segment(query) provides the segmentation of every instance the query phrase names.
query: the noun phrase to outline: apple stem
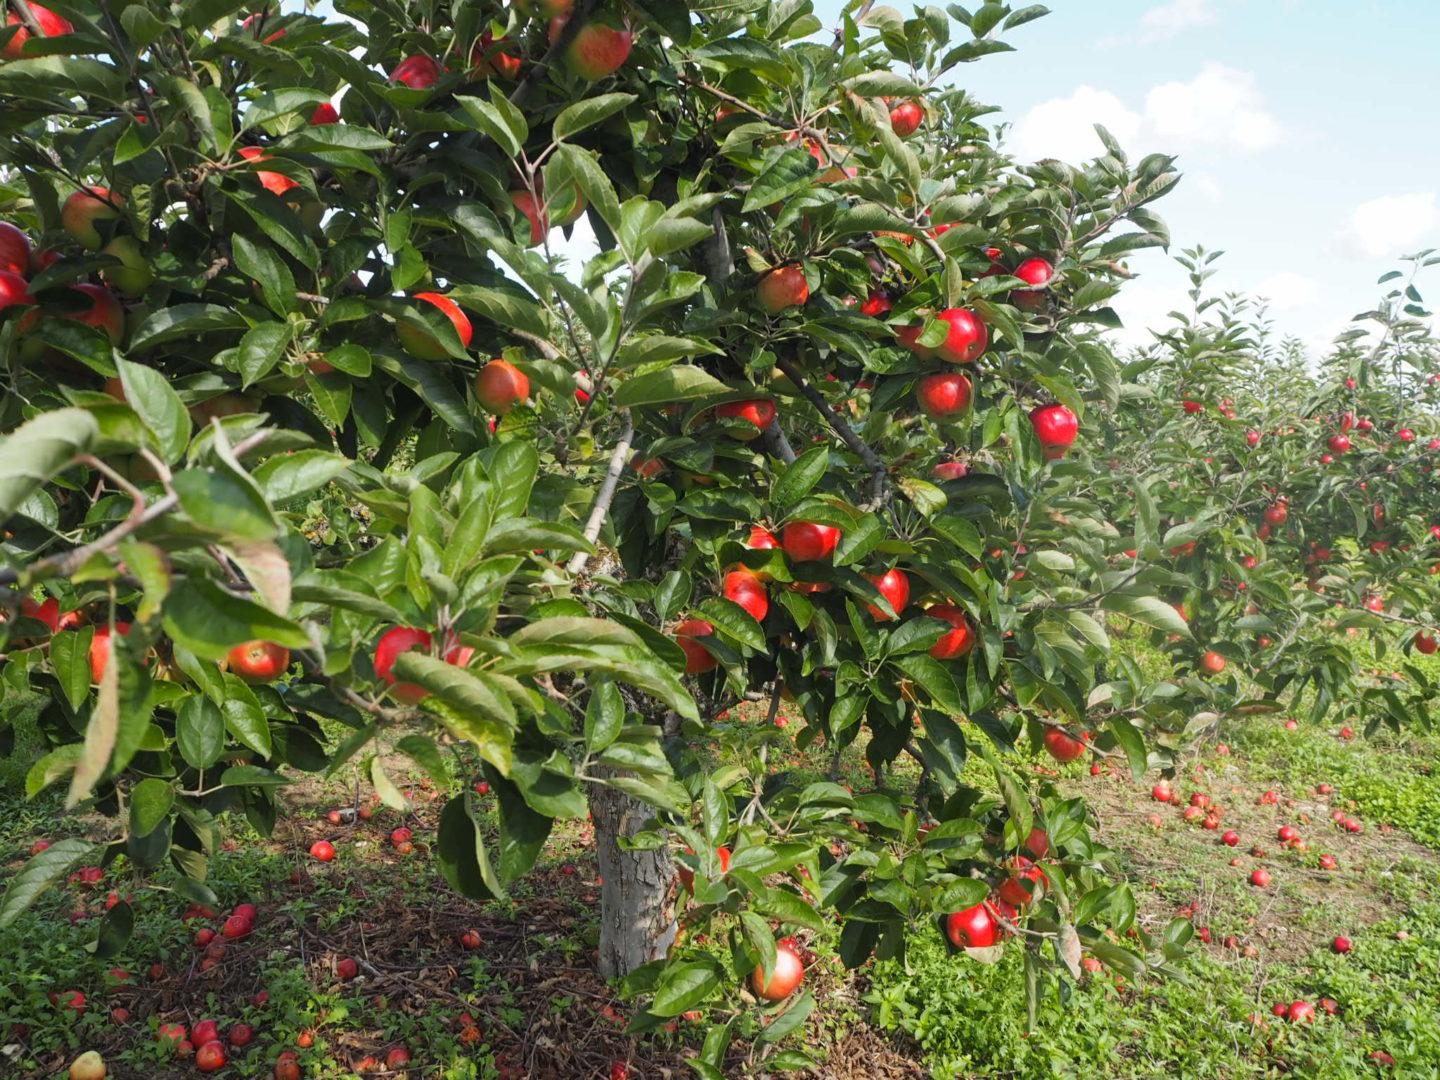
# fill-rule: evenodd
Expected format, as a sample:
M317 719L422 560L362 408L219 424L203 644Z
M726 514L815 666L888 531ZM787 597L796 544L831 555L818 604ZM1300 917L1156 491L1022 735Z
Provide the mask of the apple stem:
M628 410L622 410L625 426L611 456L602 484L592 507L583 532L584 538L593 545L597 540L614 498L620 477L628 459L635 431L633 421ZM579 551L573 555L566 568L570 574L575 575L583 571L590 557L589 552Z
M28 0L14 0L14 6L18 13L21 20L36 40L46 36L29 5Z
M869 470L870 501L857 508L872 513L890 500L890 490L886 468L870 446L861 439L824 397L799 370L792 361L784 357L777 357L777 366L826 419L830 426L852 452L859 456Z

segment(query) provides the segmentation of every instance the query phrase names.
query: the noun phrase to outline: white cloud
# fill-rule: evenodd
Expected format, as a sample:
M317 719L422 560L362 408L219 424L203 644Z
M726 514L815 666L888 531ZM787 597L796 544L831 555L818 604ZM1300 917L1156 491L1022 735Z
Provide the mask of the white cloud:
M1237 70L1212 61L1190 83L1172 82L1153 87L1147 94L1144 111L1147 131L1162 145L1215 143L1250 150L1263 150L1279 141L1280 127L1274 116L1263 108L1263 101L1252 73Z
M1167 317L1171 311L1191 312L1192 306L1185 285L1146 280L1126 282L1112 304L1124 324L1122 328L1106 332L1122 347L1151 345L1155 340L1151 330L1163 331L1175 329L1175 323Z
M1129 152L1139 148L1169 152L1210 145L1254 151L1272 146L1282 138L1280 124L1266 109L1253 74L1210 62L1189 82L1172 82L1154 86L1146 95L1142 113L1131 108L1115 94L1083 84L1068 97L1054 98L1033 107L1014 125L1010 135L1010 149L1021 161L1053 156L1074 164L1104 151L1091 127L1096 123L1104 124ZM1219 198L1218 185L1202 185L1207 196Z
M1141 40L1152 42L1168 39L1191 27L1214 23L1217 17L1208 0L1171 0L1146 12L1141 19Z
M1266 298L1270 311L1278 311L1305 307L1317 303L1321 297L1321 285L1317 280L1291 271L1283 271L1267 278L1256 285L1251 292L1255 297Z
M1082 85L1070 97L1053 99L1032 107L1013 127L1009 139L1012 152L1022 161L1051 157L1070 162L1077 162L1104 153L1104 148L1092 129L1095 123L1103 124L1127 149L1138 137L1142 122L1141 116L1124 105L1117 96L1109 92Z
M1418 242L1440 224L1440 213L1437 209L1437 196L1435 192L1383 196L1363 203L1356 207L1341 234L1342 248L1348 256L1364 258L1383 258L1400 254L1424 245Z
M1187 174L1187 182L1192 183L1210 202L1220 202L1223 198L1223 187L1216 178L1208 174L1198 173L1194 174Z

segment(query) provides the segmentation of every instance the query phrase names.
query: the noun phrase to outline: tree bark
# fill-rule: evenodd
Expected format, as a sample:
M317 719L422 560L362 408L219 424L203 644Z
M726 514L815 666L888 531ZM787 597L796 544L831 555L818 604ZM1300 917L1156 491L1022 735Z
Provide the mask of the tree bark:
M622 977L642 965L665 956L677 932L671 900L675 871L667 850L623 850L616 841L621 837L629 838L646 829L653 821L655 810L640 800L611 788L598 785L591 790L590 800L601 879L601 927L599 947L599 971L606 978Z

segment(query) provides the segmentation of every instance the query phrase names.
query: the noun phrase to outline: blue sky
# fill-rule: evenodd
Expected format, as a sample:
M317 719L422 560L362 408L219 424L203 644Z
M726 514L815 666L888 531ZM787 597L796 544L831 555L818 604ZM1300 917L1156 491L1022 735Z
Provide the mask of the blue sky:
M1100 151L1089 125L1102 121L1132 153L1177 153L1186 180L1155 207L1171 226L1175 250L1199 244L1226 252L1214 281L1222 289L1268 294L1276 328L1320 348L1355 314L1374 306L1376 277L1395 266L1394 256L1440 245L1440 64L1440 0L1048 0L1053 13L1006 36L1017 52L992 56L960 69L955 78L981 100L1001 107L1000 121L1014 124L1006 143L1021 160L1051 155L1075 162ZM1139 253L1130 264L1141 275L1124 289L1116 306L1128 324L1124 340L1145 341L1144 329L1184 302L1185 276L1162 251ZM832 24L841 8L840 0L819 0L816 13Z

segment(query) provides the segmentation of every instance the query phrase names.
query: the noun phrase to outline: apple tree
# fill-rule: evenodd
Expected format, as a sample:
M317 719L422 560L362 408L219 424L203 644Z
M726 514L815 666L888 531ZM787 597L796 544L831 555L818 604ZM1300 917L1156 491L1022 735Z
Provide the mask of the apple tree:
M1134 396L1133 377L1099 339L1131 251L1169 243L1152 203L1179 180L1167 156L1131 161L1102 129L1107 153L1083 167L1009 160L959 76L1045 9L995 3L913 13L853 2L833 29L793 2L338 3L342 18L249 9L236 0L16 3L0 87L6 98L0 429L4 716L39 697L47 754L30 771L31 792L63 784L68 807L99 810L112 824L100 854L203 899L208 855L230 816L270 830L292 775L362 765L382 799L401 799L385 767L396 753L453 782L437 842L440 870L467 897L496 898L533 865L555 821L594 815L603 885L600 966L644 999L636 1029L750 988L799 1023L811 1005L784 934L815 932L834 914L846 963L895 954L933 918L982 959L1006 941L1025 950L1030 987L1076 974L1082 949L1136 975L1182 946L1189 924L1141 934L1128 887L1110 878L1089 810L1027 765L1027 754L1148 762L1138 714L1106 704L1109 612L1184 638L1191 629L1123 559L1130 532L1109 520L1098 416ZM871 791L795 779L796 749L861 750L876 775ZM1 923L93 849L68 839L33 858L0 900ZM745 700L774 715L783 698L804 714L799 732L725 718ZM583 217L599 252L575 265L559 238ZM716 1036L696 1068L716 1076L727 1038ZM482 779L496 794L492 817L471 788Z
M1123 562L1175 607L1190 629L1188 638L1156 636L1156 643L1174 662L1174 678L1148 679L1133 665L1101 693L1115 707L1135 710L1154 729L1156 751L1175 755L1197 734L1215 735L1229 719L1296 707L1314 723L1339 722L1346 730L1429 724L1435 676L1404 658L1436 652L1435 624L1440 621L1440 523L1435 516L1435 465L1440 459L1440 355L1420 290L1420 273L1440 260L1424 251L1381 279L1386 294L1337 338L1329 354L1313 363L1296 341L1275 341L1262 312L1247 300L1210 295L1205 284L1216 272L1216 254L1195 249L1179 260L1191 274L1191 306L1128 364L1134 391L1109 419L1110 466L1101 500L1133 537ZM1397 670L1376 669L1398 648Z

